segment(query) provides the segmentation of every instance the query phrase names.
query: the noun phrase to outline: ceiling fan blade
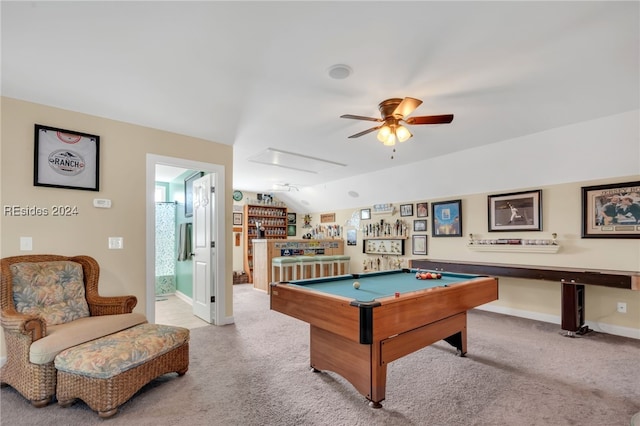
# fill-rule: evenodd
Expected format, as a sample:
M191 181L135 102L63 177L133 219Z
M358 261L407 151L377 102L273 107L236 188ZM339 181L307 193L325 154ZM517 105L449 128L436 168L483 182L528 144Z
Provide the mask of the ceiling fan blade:
M340 118L345 118L352 119L363 120L379 122L383 121L382 119L378 118L367 117L363 116L348 114L343 114L345 115L341 115Z
M446 114L444 115L422 116L415 117L411 117L405 120L404 121L408 124L440 124L451 123L454 117L454 114Z
M377 126L363 131L350 136L347 138L357 138L372 132L381 128L383 126Z
M412 113L416 108L422 104L421 100L409 97L405 97L396 108L393 113L394 116L406 117Z

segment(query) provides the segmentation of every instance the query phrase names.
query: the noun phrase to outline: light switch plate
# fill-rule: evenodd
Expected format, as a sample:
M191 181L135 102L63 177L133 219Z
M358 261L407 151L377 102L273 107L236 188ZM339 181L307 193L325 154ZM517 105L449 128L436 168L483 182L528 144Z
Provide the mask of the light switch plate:
M20 250L23 251L32 251L33 249L32 241L32 237L20 237Z
M109 237L108 242L109 249L123 249L123 238L121 237Z

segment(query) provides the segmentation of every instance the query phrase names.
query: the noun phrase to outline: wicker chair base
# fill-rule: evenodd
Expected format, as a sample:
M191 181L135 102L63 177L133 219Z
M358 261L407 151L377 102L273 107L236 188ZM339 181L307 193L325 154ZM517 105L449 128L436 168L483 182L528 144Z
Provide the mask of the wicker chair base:
M74 403L76 399L81 399L102 418L107 418L116 414L120 405L128 400L145 385L154 379L168 373L176 372L180 377L187 372L189 364L189 342L185 343L164 354L135 367L109 378L95 378L61 371L57 371L57 388L56 393L59 405L65 407Z
M34 407L40 408L49 404L53 399L55 395L56 383L56 370L53 362L42 364L34 364L24 360L28 360L29 354L29 347L31 340L29 336L23 334L10 332L5 332L4 335L8 352L6 362L0 370L0 384L11 386L22 395L31 402Z

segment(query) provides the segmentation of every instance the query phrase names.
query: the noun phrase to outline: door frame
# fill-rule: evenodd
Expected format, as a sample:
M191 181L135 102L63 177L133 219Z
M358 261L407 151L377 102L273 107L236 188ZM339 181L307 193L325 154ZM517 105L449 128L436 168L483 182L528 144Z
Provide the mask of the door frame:
M226 264L226 239L225 178L225 165L214 164L174 157L163 156L154 154L146 154L146 302L147 300L145 313L149 323L155 323L155 176L155 165L165 165L215 174L216 190L215 194L217 207L219 213L216 217L214 225L216 229L217 239L217 246L215 272L215 288L211 291L216 298L217 303L215 313L214 324L219 325L229 324L234 322L232 317L228 317L226 307L227 303Z

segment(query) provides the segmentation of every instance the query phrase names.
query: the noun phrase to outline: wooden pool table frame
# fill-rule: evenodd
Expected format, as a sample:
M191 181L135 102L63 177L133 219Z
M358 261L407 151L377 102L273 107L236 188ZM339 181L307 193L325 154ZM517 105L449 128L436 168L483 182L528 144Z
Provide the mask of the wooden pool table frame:
M436 287L401 294L399 298L393 297L380 298L374 302L361 303L348 298L324 293L285 283L272 283L270 295L271 309L301 320L310 324L310 364L314 371L326 370L338 373L348 381L378 409L385 398L387 364L393 361L443 339L457 348L459 355L465 355L467 348L467 310L498 299L498 279L491 277L479 277L444 287Z

